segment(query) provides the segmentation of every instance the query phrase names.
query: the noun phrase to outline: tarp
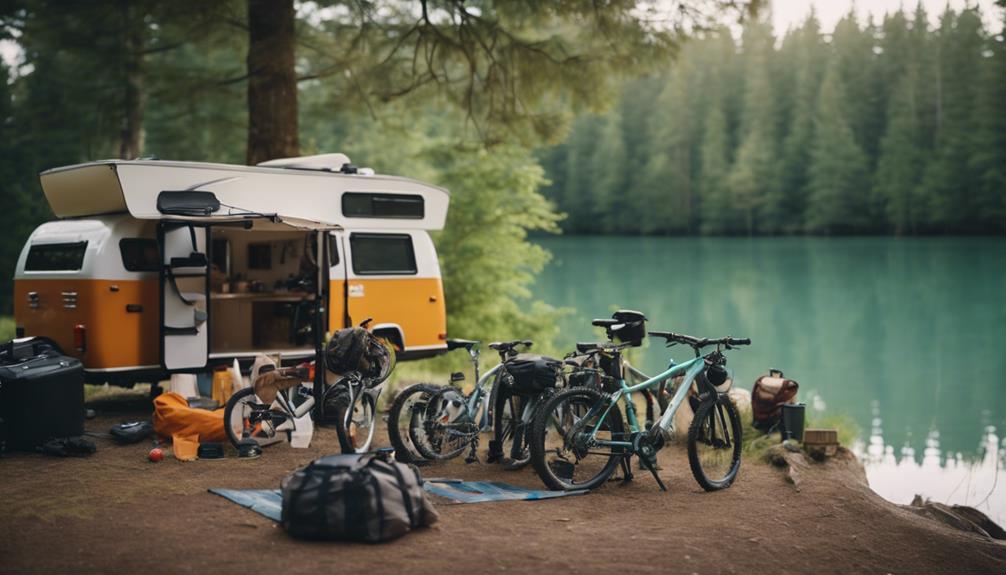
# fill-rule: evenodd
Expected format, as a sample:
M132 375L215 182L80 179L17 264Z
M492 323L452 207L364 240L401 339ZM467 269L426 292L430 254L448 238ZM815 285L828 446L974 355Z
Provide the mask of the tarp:
M528 489L500 482L465 481L445 479L432 479L424 482L423 488L428 492L447 499L455 503L472 503L496 501L540 500L588 493L588 490L564 491L552 491ZM257 490L210 488L209 492L220 496L277 522L281 521L282 497L280 490Z

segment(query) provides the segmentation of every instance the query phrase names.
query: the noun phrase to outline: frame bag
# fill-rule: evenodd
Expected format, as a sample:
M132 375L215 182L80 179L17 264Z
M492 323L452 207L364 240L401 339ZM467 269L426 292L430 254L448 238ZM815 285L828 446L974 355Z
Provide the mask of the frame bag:
M350 540L372 542L390 541L403 535L412 529L432 525L440 518L422 487L422 480L416 468L397 462L384 460L373 454L344 454L323 457L296 471L282 480L282 526L290 535L300 538L319 540Z
M556 386L561 364L558 360L543 356L520 354L504 364L506 370L512 377L510 384L510 392L519 395L536 395L548 389Z

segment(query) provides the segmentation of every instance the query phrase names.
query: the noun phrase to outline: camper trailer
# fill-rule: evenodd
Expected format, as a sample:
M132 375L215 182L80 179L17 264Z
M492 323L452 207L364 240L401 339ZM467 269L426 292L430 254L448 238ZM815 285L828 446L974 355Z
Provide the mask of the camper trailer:
M254 166L148 160L95 162L53 169L40 174L42 189L58 220L40 225L30 236L19 257L15 274L15 319L19 336L46 336L83 361L88 381L126 384L155 379L174 372L195 372L236 359L247 361L261 352L297 362L315 357L327 333L371 317L373 331L396 346L399 359L419 358L446 351L446 317L439 263L429 231L443 229L449 202L448 191L425 183L356 169L344 154L275 160Z

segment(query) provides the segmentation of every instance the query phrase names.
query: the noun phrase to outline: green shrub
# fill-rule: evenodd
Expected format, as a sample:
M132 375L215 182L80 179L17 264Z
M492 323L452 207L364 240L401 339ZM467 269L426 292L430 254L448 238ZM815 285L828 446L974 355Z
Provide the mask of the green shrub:
M9 316L0 316L0 342L11 340L15 335L16 326L14 318Z

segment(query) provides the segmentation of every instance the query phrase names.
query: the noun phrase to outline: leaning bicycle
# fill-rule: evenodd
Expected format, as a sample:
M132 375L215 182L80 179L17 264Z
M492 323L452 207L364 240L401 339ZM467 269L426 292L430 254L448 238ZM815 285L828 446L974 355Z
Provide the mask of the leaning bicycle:
M456 386L466 378L462 372L452 374L449 385L444 386L422 383L411 386L399 393L392 405L388 420L389 438L400 460L425 460L440 461L455 458L468 450L467 462L477 461L476 452L481 434L492 427L494 439L490 442L489 463L498 462L508 469L517 469L527 464L530 459L527 431L543 395L526 393L515 380L514 374L529 362L552 362L556 367L543 389L551 390L562 381L557 360L524 353L533 345L531 341L523 340L490 343L489 347L499 353L500 363L481 376L479 366L479 342L472 340L448 340L448 350L464 349L470 354L476 383L468 395Z
M339 330L329 342L321 362L328 374L321 398L324 406L325 420L334 422L342 453L363 453L370 449L376 427L377 402L385 381L395 366L394 350L373 336L367 329L371 319L367 319L357 327ZM225 429L230 440L237 448L242 442L253 441L261 447L287 439L297 429L298 421L312 413L316 400L313 393L311 366L305 365L289 368L266 364L261 367L250 387L238 391L228 400L224 413Z
M672 365L662 373L632 386L626 384L624 377L617 377L618 389L609 394L588 388L571 388L557 394L545 403L534 422L531 445L532 463L539 476L549 488L557 490L593 489L605 483L621 463L627 480L631 475L628 459L636 454L642 466L650 471L662 490L667 490L656 470L656 455L671 434L674 415L691 392L693 382L698 390L698 405L688 432L687 446L690 468L698 484L708 491L728 488L739 473L741 454L741 426L739 414L728 397L716 390L727 378L725 351L750 344L750 340L730 337L715 339L701 338L670 332L648 332L651 336L664 338L668 346L683 344L694 349L695 357L687 362ZM638 423L633 394L652 389L680 375L685 376L658 422L643 430ZM643 331L645 318L629 322L614 320L594 320L594 324L616 331ZM625 348L639 344L643 334L636 334L632 340L617 344L612 351L619 356ZM702 350L713 346L714 350L703 355Z

